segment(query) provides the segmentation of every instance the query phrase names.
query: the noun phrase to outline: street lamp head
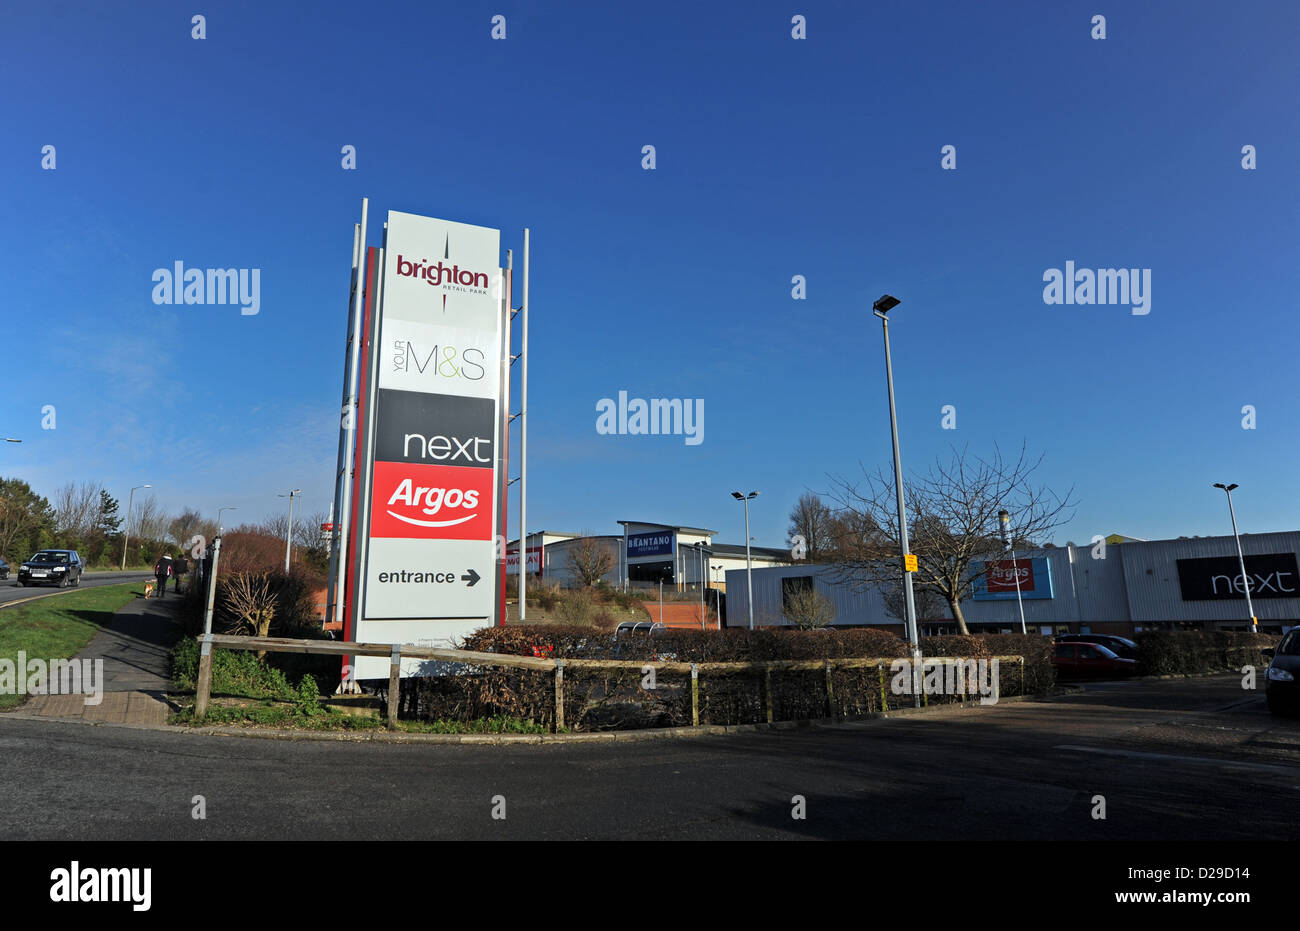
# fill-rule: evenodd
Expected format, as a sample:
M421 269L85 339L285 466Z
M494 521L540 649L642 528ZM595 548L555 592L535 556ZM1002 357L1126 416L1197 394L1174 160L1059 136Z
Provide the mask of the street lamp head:
M879 313L886 313L901 303L899 299L888 294L886 294L873 303L873 310Z
M1214 483L1214 487L1225 490L1225 492L1229 492L1239 487L1236 483L1226 485L1222 483Z
M737 491L733 491L731 494L735 499L740 500L744 500L744 495Z

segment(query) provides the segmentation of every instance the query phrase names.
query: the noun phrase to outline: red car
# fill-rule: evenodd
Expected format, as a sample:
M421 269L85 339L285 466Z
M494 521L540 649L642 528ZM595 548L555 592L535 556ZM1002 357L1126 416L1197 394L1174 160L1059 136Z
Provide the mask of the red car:
M1098 643L1058 642L1055 647L1053 662L1059 678L1111 678L1135 675L1137 664L1135 660L1121 657L1107 647Z

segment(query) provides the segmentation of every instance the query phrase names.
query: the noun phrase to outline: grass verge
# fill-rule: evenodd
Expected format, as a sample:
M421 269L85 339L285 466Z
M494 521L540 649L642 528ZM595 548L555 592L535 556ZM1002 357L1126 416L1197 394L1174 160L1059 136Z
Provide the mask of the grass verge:
M203 725L228 725L254 727L365 731L385 728L386 722L377 717L352 715L322 704L315 679L309 674L303 675L295 688L281 671L262 662L251 652L216 649L213 653L211 693L214 697ZM546 728L531 721L498 716L470 721L398 721L399 729L411 733L478 734L511 733L531 734L547 732ZM187 637L172 649L173 688L180 692L193 692L196 686L199 652L197 641ZM192 695L171 695L183 708L169 717L169 724L195 727Z
M24 651L29 658L52 659L70 659L83 649L99 630L109 625L117 611L144 592L139 581L119 585L98 587L68 592L0 610L0 657L16 663L19 651ZM25 700L26 696L0 693L0 711L11 710Z

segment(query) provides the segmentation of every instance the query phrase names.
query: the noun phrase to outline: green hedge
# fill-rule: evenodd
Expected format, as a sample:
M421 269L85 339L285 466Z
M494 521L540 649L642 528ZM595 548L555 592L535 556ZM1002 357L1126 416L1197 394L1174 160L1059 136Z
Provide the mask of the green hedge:
M1269 664L1261 651L1266 648L1275 647L1280 638L1276 636L1232 631L1148 631L1139 633L1134 638L1138 645L1138 674L1143 675L1189 675L1240 670L1242 666L1251 665L1262 668Z

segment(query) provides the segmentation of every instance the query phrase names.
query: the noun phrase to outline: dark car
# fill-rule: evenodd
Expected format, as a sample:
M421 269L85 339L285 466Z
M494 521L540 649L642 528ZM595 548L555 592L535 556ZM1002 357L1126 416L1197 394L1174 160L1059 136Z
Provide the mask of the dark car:
M21 565L18 574L18 582L19 586L49 584L62 587L79 585L83 568L78 552L74 550L41 550Z
M1101 644L1089 642L1065 642L1055 644L1053 663L1060 678L1111 678L1134 675L1137 661L1117 656L1110 648Z
M1292 628L1283 638L1276 649L1265 650L1264 654L1271 658L1266 677L1266 697L1269 710L1276 715L1293 714L1300 710L1300 628Z
M1069 642L1095 643L1106 647L1121 658L1137 660L1137 644L1132 640L1121 636L1100 634L1071 634L1056 637L1057 643Z
M8 580L11 568L7 561L0 557L0 580Z

